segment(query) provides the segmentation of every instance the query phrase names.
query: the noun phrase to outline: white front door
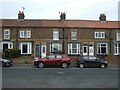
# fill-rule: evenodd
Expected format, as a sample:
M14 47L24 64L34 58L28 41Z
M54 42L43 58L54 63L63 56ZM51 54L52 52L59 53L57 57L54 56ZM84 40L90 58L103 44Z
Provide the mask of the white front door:
M89 54L90 56L94 56L94 45L89 45Z
M41 47L41 56L42 58L46 57L46 44L42 44Z

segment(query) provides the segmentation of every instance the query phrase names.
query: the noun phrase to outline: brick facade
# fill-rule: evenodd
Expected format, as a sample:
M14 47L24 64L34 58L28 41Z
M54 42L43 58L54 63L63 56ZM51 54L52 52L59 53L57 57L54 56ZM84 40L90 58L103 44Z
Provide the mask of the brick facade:
M23 60L24 57L27 57L27 59L30 59L26 62L32 62L34 56L38 54L40 55L41 54L44 56L50 54L51 50L56 49L56 48L63 51L63 52L71 57L73 62L75 62L78 55L83 55L83 52L85 55L89 55L89 54L93 55L97 55L99 51L98 52L99 47L98 49L99 46L102 53L102 49L104 49L103 51L107 54L106 59L109 63L118 64L118 60L120 59L120 53L117 54L119 55L114 55L115 53L115 45L118 44L118 48L117 46L118 52L120 49L119 44L120 46L120 41L116 41L116 34L117 32L120 33L120 29L117 24L119 23L116 21L107 21L103 22L99 21L81 20L33 20L35 19L31 20L23 19L25 20L2 19L3 23L1 27L3 28L1 30L0 28L0 33L2 33L0 36L2 38L0 43L1 47L4 47L5 44L8 44L8 48L15 48L23 50L21 52L21 54L24 56L21 56L22 60L21 62L25 62ZM8 39L4 39L4 32L6 30L10 30L10 38ZM95 38L95 32L103 32L102 37L104 36L104 38ZM56 35L58 35L58 40L54 40L54 37L53 32L56 31ZM72 36L71 32L73 32L73 36L75 40L72 40ZM3 48L1 48L2 53L3 52ZM22 36L22 35L25 37L24 39ZM20 59L15 59L18 60L20 61ZM26 35L28 36L26 39Z

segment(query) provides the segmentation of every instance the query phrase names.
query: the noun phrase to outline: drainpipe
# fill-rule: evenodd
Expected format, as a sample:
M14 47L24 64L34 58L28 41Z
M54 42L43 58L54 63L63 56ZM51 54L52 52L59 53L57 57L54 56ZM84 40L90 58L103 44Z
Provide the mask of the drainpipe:
M112 49L111 51L112 47L112 40L111 31L112 29L109 30L109 34L110 46L110 56L112 53Z
M65 36L65 29L63 27L62 31L63 37L62 35L63 39L63 46L62 44L63 48L63 52L65 55L65 46L64 48L65 44L64 46L65 42L64 40L65 38L64 34Z
M19 38L18 34L19 32L18 31L18 27L15 29L17 29L16 32L16 49L19 49L18 40L18 36Z

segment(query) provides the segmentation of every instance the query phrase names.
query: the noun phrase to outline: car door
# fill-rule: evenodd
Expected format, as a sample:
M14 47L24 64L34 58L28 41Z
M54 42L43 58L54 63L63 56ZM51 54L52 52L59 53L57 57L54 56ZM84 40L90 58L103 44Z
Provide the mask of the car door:
M82 59L86 67L90 67L91 65L91 61L90 61L88 56L84 56Z
M98 67L99 66L99 62L96 57L92 56L91 58L90 56L91 66L92 67Z
M60 65L63 57L62 55L56 55L54 61L55 66L56 65Z
M95 67L96 65L95 59L97 59L93 56L89 56L88 59L88 65L86 66L91 67Z
M46 57L45 64L48 65L54 65L55 61L54 63L55 55L50 55Z

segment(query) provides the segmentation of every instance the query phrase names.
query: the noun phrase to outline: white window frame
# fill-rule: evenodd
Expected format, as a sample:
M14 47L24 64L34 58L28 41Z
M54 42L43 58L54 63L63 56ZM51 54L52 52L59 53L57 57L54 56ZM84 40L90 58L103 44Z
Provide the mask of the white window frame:
M106 43L97 43L97 54L103 54L108 54L108 44ZM102 46L100 45L104 44L106 45L106 53L102 53L102 48L101 50ZM99 44L100 46L100 53L99 52Z
M6 29L5 28L4 32L4 39L10 39L10 30ZM5 33L6 32L8 32L8 34Z
M120 46L119 48L120 42L119 44L115 44L114 47L114 55L120 55L120 50L119 52Z
M120 41L120 32L116 32L116 41Z
M105 32L95 32L94 35L95 38L105 38Z
M54 51L55 45L56 44L57 44L58 50L61 51L62 51L62 43L50 43L50 52Z
M73 44L75 43L68 43L68 54L72 55L76 55L80 54L80 43L76 43L77 47L76 50L77 48L77 53L74 53L73 50L74 49L76 48L73 48Z
M24 43L20 43L20 46L21 54L31 54L32 50L32 43L22 42ZM28 48L27 49L27 53L23 53L23 49L22 49L24 44L26 44Z
M31 31L29 30L21 30L20 33L20 38L31 38ZM26 32L26 36L25 34Z
M59 31L53 31L53 40L59 40Z
M71 31L71 40L77 40L77 31Z

